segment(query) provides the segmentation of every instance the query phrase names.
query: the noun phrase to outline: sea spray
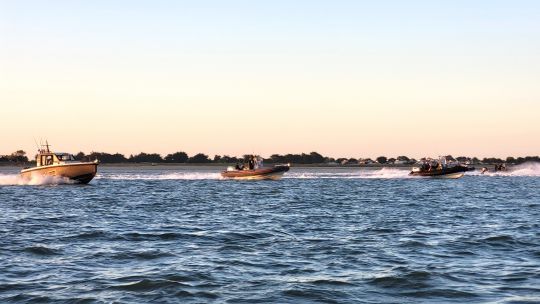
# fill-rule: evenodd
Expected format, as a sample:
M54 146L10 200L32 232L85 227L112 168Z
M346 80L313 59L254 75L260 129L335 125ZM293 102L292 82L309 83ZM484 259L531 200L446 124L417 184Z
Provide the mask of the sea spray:
M528 162L512 167L508 172L508 174L512 176L540 176L540 163L536 162Z
M72 184L75 182L67 178L56 176L50 176L34 175L30 178L24 178L17 174L0 174L0 186L17 185L49 185L68 184Z
M509 166L506 171L494 171L491 165L485 166L489 170L484 173L478 170L470 173L468 175L501 177L506 176L522 176L526 177L527 176L531 177L540 176L540 163L536 162L527 162L522 164L513 166Z
M540 163L531 162L527 162L519 165L509 167L507 171L501 171L493 172L487 171L488 175L495 176L540 176Z

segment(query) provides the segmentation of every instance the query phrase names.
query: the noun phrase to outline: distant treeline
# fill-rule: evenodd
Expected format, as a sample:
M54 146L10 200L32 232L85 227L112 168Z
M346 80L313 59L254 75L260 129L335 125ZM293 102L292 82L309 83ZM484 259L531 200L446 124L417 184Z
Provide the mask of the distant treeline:
M194 163L198 164L221 163L225 164L240 163L247 161L249 154L239 157L224 155L216 155L212 158L202 152L191 156L184 152L176 152L163 157L159 154L155 153L141 153L127 157L119 153L112 154L103 152L93 152L89 154L80 152L74 156L77 160L88 161L98 160L103 163ZM263 160L267 163L315 164L344 165L356 165L360 164L365 165L375 164L394 165L408 165L416 163L418 160L406 156L390 157L380 156L373 160L369 158L338 158L326 157L316 152L311 153L291 154L279 155L281 154L274 154ZM507 157L506 159L494 158L485 158L481 159L474 157L469 157L461 156L455 158L448 154L447 159L472 164L498 164L502 163L515 164L519 164L527 162L540 162L540 156L514 157ZM30 162L25 151L19 150L9 155L0 156L0 163L25 163Z
M186 152L177 152L169 154L164 157L156 153L142 153L135 155L131 155L128 157L118 153L112 154L101 152L93 152L87 155L81 152L74 156L79 160L92 160L97 159L101 162L106 163L195 163L199 164L210 163L242 163L248 160L250 155L245 155L240 157L225 155L216 155L212 158L203 153L198 153L190 157ZM318 153L314 152L308 154L292 154L282 155L274 154L269 158L263 160L266 162L277 163L315 164L336 161L332 158L328 158L324 157Z
M22 150L19 150L9 155L0 155L0 163L24 163L29 161L26 155L26 152Z

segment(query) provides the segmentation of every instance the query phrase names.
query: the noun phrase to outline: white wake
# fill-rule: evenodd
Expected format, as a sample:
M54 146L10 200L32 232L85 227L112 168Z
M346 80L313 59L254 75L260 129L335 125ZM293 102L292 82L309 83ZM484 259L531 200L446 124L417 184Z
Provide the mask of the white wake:
M294 169L293 169L284 175L284 178L295 179L388 179L409 178L409 170L390 168L383 168L376 170L364 170L360 169L355 171L341 172L294 172Z
M75 182L66 178L54 176L46 176L34 175L30 178L23 178L18 174L0 174L0 186L19 185L49 185L68 184L72 184Z
M144 173L124 173L112 174L108 173L102 174L97 174L96 179L126 180L202 180L221 179L221 176L219 172L183 172L181 173L152 174Z
M475 171L475 175L492 176L526 176L533 177L540 176L540 163L534 162L528 162L526 163L509 167L507 171L490 172L490 171L486 172L482 175L480 171ZM487 169L492 169L494 166L488 166Z

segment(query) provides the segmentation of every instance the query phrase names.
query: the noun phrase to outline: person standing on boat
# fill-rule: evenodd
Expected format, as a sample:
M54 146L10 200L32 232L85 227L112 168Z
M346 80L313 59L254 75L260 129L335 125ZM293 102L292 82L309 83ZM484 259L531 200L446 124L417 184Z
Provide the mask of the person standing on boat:
M253 170L255 166L255 162L254 157L252 154L249 159L248 166L249 164L249 170Z
M256 169L259 169L263 167L263 158L259 156L256 156L256 163L255 165Z

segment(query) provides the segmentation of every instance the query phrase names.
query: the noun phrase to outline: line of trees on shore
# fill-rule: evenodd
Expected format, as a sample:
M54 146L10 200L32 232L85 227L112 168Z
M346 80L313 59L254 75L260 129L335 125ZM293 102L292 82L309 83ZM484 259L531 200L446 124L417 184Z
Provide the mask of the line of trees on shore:
M127 157L119 153L92 152L88 154L80 152L74 155L75 159L83 161L91 161L96 159L103 163L175 163L198 164L206 164L217 163L226 164L241 163L247 161L249 155L238 157L226 155L216 155L212 158L202 152L191 156L184 152L177 152L169 154L163 157L159 154L155 153L141 153ZM392 157L380 156L375 159L365 158L338 158L326 157L316 152L311 153L291 154L279 155L281 154L274 154L263 160L267 163L315 164L340 165L408 165L416 163L418 160L404 156ZM540 162L540 156L514 157L507 157L506 159L496 158L483 158L459 156L455 158L448 154L447 159L463 163L476 164L499 164L503 163L514 164L519 164L527 162ZM19 150L9 155L0 155L0 163L28 163L29 161L25 151Z

